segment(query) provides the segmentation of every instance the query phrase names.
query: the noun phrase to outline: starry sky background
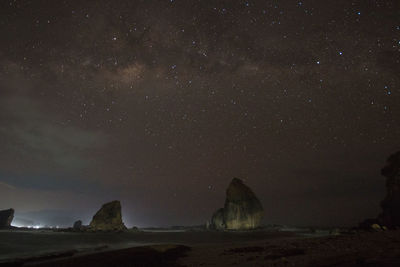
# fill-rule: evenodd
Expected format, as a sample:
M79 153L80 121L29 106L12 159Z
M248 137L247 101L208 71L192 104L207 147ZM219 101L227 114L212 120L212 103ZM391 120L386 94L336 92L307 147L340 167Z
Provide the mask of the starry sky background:
M400 149L400 1L307 1L215 1L197 0L75 1L13 0L0 3L0 208L16 208L16 217L43 214L64 219L65 224L80 218L87 221L104 202L117 199L122 201L125 224L143 226L187 225L204 223L216 209L223 206L225 190L233 176L241 178L257 193L265 208L265 222L296 225L353 225L367 217L375 217L385 193L384 177L379 175L388 155Z

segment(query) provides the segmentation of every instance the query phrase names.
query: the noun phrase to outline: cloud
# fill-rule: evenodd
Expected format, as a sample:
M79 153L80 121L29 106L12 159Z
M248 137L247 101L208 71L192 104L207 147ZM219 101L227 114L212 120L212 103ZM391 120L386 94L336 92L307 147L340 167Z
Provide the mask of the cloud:
M14 208L18 212L24 212L38 210L54 209L56 207L61 210L73 210L83 212L85 212L87 208L91 206L96 207L102 201L94 197L86 194L64 191L43 190L17 187L0 181L0 209ZM83 202L86 205L82 205Z
M2 110L8 117L13 118L13 122L9 122L6 126L0 126L0 134L4 140L8 141L5 147L12 152L22 157L31 157L40 160L47 160L59 165L66 167L71 164L74 167L78 167L86 162L85 153L90 150L103 147L106 143L107 137L104 133L81 129L76 127L64 125L56 122L56 118L51 114L46 114L39 110L33 102L25 98L7 98L2 100Z
M6 183L0 181L0 188L1 188L12 189L10 190L15 189L15 187Z
M0 102L0 179L7 180L8 184L14 184L39 188L66 185L72 188L75 180L84 175L84 171L96 163L92 158L100 153L108 145L109 136L101 131L69 125L62 114L49 113L46 109L47 104L31 95L37 88L33 88L20 72L18 68L14 67L7 81L0 81L0 85L4 88ZM9 67L16 64L8 64ZM89 180L94 178L85 177Z

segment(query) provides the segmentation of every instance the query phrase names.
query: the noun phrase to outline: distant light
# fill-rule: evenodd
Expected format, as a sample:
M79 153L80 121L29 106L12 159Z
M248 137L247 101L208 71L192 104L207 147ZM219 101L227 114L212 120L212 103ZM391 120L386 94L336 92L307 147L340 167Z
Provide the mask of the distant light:
M356 13L359 15L361 15L361 12L359 11Z
M318 64L320 64L320 61L315 62Z
M343 54L340 50L339 53L339 55L342 55Z
M11 226L16 227L27 227L27 226L16 223L11 223Z

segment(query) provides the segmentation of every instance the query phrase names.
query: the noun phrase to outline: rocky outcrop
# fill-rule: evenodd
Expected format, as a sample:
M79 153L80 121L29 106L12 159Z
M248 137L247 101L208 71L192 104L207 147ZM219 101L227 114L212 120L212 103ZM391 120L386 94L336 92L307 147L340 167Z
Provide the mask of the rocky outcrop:
M138 227L134 226L130 229L128 229L132 232L139 232L140 231Z
M264 213L262 205L251 189L244 184L240 179L234 178L231 182L226 191L226 198L224 207L216 211L213 215L208 225L208 228L219 230L245 230L254 229L260 226Z
M386 177L386 196L381 203L382 210L383 210L382 214L378 218L382 225L389 227L389 228L400 227L400 151L388 157L387 164L381 171L381 174Z
M209 225L209 229L210 228L218 230L222 230L225 229L224 214L224 210L223 208L219 208L212 216L211 221Z
M89 231L121 231L127 229L122 220L121 205L119 201L113 201L103 205L99 211L95 214L89 226Z
M73 225L73 229L76 230L81 230L82 228L82 221L80 220L76 221L75 221Z
M383 201L381 202L382 212L377 218L367 219L360 223L358 227L360 229L371 231L384 230L388 229L392 229L400 227L400 151L394 154L393 154L387 159L387 163L383 169L381 170L381 174L386 177L386 195Z
M1 210L0 213L0 228L10 228L11 226L12 221L14 217L14 209L9 209L7 210Z

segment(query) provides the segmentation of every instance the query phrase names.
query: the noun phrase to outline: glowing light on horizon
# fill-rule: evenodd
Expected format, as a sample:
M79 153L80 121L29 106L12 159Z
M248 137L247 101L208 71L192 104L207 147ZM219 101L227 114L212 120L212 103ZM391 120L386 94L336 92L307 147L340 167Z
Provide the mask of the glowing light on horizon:
M16 223L11 223L11 226L19 228L24 228L35 229L39 229L44 227L40 225L24 225Z

